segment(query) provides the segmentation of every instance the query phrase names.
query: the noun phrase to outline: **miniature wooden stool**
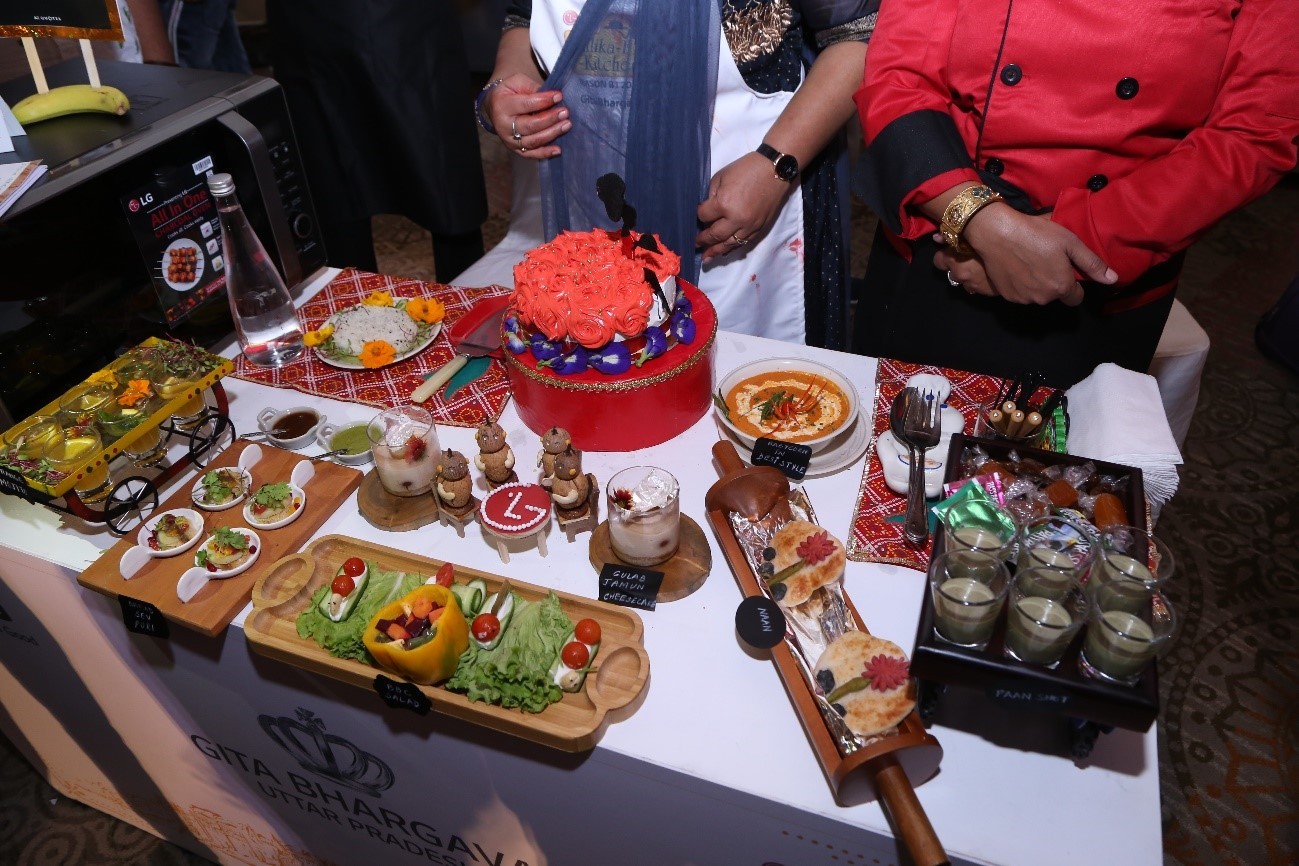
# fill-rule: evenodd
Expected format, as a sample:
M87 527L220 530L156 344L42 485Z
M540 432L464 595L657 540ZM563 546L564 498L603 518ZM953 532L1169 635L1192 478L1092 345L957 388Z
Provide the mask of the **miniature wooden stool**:
M601 495L598 485L594 483L594 476L588 476L593 480L588 495L588 508L585 514L579 517L569 519L565 519L562 510L556 507L556 520L559 527L566 535L569 543L573 543L577 534L589 531L594 532L599 522L599 503Z
M519 482L500 485L484 498L478 510L479 519L487 533L495 539L498 552L503 563L509 563L509 551L507 542L536 536L538 549L542 556L547 556L546 537L552 511L550 496L541 485Z

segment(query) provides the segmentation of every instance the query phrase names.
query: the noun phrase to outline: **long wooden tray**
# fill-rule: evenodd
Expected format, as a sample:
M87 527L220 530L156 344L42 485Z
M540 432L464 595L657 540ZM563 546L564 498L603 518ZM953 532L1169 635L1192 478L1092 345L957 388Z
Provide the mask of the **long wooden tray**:
M582 691L565 694L562 700L535 714L478 702L436 686L418 686L436 711L566 752L583 752L595 747L615 710L632 709L617 716L630 715L649 678L649 659L643 645L643 624L635 611L556 591L563 608L574 622L589 617L601 623L602 644ZM245 634L256 652L294 666L372 691L376 675L397 676L354 660L335 658L311 640L298 637L295 621L317 590L332 579L344 560L355 555L386 569L434 576L443 561L348 537L333 535L317 539L300 553L277 561L258 581L253 591L254 612L244 621ZM505 577L456 565L457 582L481 578L494 593ZM512 590L528 601L542 600L550 590L510 579Z
M188 604L177 597L176 586L180 575L194 564L193 553L151 559L130 581L122 578L119 563L124 552L137 544L134 532L101 555L78 579L82 585L113 598L125 596L153 605L170 621L212 637L224 630L249 600L252 587L277 559L301 548L327 518L332 515L360 484L361 472L326 461L316 461L314 477L305 485L306 508L298 519L284 527L267 531L244 521L242 504L217 512L203 511L206 538L219 526L253 528L263 542L258 560L249 570L232 578L209 581ZM250 468L254 490L262 484L289 480L293 468L304 455L268 446L260 446L263 456ZM209 465L208 469L234 467L250 442L238 441ZM193 508L190 481L159 505L158 512L182 507Z
M874 798L880 800L916 866L939 866L949 861L915 793L914 786L924 782L936 772L942 757L942 746L925 729L914 709L893 733L846 755L842 754L812 694L793 651L784 640L770 650L772 660L836 799L847 806ZM737 581L746 596L762 596L763 591L730 524L729 515L734 512L751 519L790 510L788 478L772 467L745 467L732 443L722 440L713 446L713 455L722 471L722 479L711 487L704 500L710 521ZM859 629L868 631L846 592L843 601Z

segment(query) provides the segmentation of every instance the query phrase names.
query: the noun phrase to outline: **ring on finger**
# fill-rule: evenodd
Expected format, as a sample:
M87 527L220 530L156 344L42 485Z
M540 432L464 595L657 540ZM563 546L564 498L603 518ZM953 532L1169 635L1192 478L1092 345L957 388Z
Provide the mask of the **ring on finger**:
M519 152L522 153L526 152L529 148L527 146L520 144L519 148Z
M511 137L516 142L520 142L524 135L518 131L516 124L517 118L511 118Z
M950 285L954 287L960 287L962 284L953 277L951 270L946 270L946 277Z
M742 246L747 245L749 241L748 238L740 238L737 231L731 236L731 240L733 240L737 245Z

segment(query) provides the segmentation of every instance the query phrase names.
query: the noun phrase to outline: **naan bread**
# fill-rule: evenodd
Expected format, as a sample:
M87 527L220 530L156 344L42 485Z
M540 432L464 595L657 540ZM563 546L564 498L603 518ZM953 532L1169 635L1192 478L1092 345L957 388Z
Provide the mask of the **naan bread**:
M828 697L837 688L855 678L864 676L876 657L883 656L896 661L890 667L896 672L898 663L906 664L906 655L897 645L863 631L853 630L843 634L826 649L815 665L815 677ZM914 679L907 675L900 685L880 690L871 686L840 696L833 701L836 709L842 708L843 717L851 730L863 737L878 735L896 726L910 713L916 702L916 688Z
M773 597L783 606L795 606L807 600L817 588L832 583L842 575L847 560L843 544L819 526L808 521L796 520L784 525L772 538L769 546L777 552L772 563L775 575L802 558L797 548L813 536L823 534L833 548L829 554L815 563L805 565L783 582L784 596L773 586Z

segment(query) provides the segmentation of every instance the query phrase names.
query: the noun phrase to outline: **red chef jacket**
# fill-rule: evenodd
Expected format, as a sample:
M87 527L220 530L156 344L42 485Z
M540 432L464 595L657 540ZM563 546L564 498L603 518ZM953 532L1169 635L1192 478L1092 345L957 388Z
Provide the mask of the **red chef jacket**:
M1265 193L1296 163L1299 113L1299 0L927 0L885 0L868 54L864 84L856 95L867 142L867 200L894 233L911 240L933 231L935 224L912 207L968 179L1020 189L1026 196L1022 210L1048 210L1129 283L1186 248L1221 217ZM1170 291L1175 282L1153 286L1146 280L1136 304Z

